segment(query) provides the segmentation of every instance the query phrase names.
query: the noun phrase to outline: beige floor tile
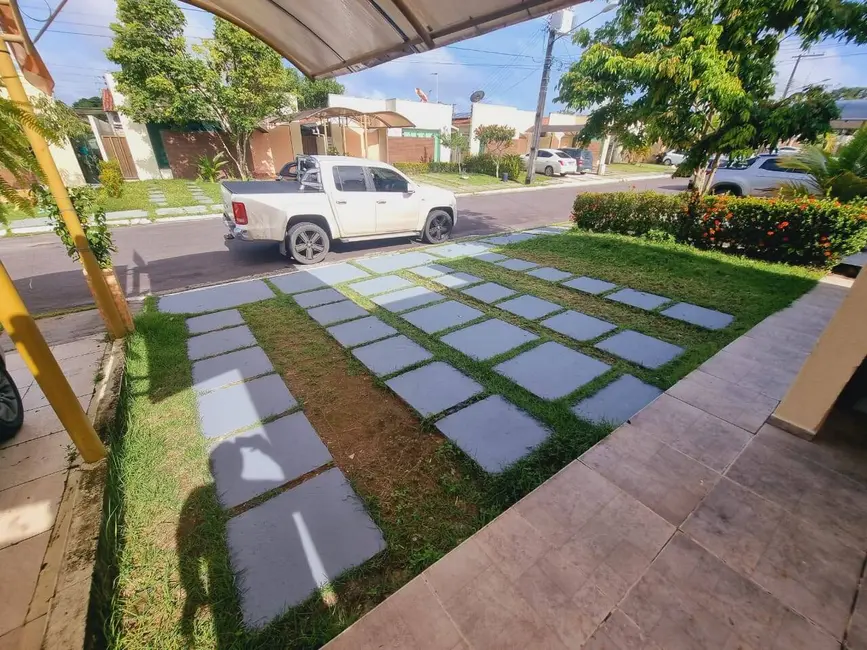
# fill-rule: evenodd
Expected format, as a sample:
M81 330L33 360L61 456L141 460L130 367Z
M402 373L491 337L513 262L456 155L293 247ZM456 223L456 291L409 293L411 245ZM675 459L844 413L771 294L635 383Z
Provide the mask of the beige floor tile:
M51 529L54 523L57 511L65 487L66 472L59 472L0 492L0 549Z
M607 620L596 631L588 643L584 646L584 650L663 650L659 646L644 634L641 629L620 610L615 610Z
M51 349L53 355L59 361L70 359L75 357L100 354L104 351L106 344L103 336L99 335L85 338L68 343L52 346Z
M65 469L69 466L69 447L72 443L64 431L27 442L3 449L0 453L0 491Z
M14 545L0 550L0 636L24 624L27 612L48 542L50 533L46 532Z
M0 650L40 650L42 646L43 637L47 620L47 616L42 616L0 637Z
M24 424L22 428L14 438L0 444L0 451L53 433L61 432L65 429L51 406L45 407L25 412ZM86 412L89 405L90 397L78 398L82 407Z
M857 601L854 608L847 633L847 641L851 650L867 650L867 588L862 584Z
M491 565L491 561L478 543L475 537L471 537L450 552L443 558L427 569L423 574L430 587L443 603L450 599Z
M802 365L814 343L810 336L809 348L805 350L799 348L797 344L806 342L802 340L791 341L786 339L803 339L806 335L786 331L771 325L761 324L746 334L732 342L723 349L725 352L734 353L743 358L749 358L756 362L769 367L774 366L797 372Z
M550 549L550 545L539 532L514 509L509 509L483 529L475 537L476 541L491 560L510 580L514 580Z
M638 428L625 424L583 455L580 460L671 523L679 526L719 478L718 474Z

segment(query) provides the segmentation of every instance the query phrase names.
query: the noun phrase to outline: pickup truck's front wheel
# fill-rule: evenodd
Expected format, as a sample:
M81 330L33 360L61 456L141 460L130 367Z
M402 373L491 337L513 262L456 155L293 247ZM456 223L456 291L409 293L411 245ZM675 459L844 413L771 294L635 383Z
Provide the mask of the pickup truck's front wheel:
M453 223L450 215L445 210L432 210L428 217L423 234L423 240L428 243L434 244L443 242L449 238Z
M330 240L326 231L318 225L310 222L302 222L292 226L289 230L286 237L286 250L299 264L314 264L324 260L330 248Z

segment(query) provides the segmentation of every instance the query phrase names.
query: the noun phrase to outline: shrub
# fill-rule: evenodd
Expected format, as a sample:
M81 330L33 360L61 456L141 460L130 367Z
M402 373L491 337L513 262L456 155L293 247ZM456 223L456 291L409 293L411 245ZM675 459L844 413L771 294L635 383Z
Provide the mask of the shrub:
M228 164L225 153L221 150L212 157L205 155L200 156L198 160L198 179L207 182L217 182L224 173L223 170Z
M465 170L469 172L495 176L497 175L497 161L491 154L487 153L467 157L463 164ZM518 155L512 154L502 156L499 165L501 173L508 173L510 179L517 180L524 169L523 159Z
M843 257L861 250L867 243L867 202L857 202L844 204L832 199L803 198L790 200L723 196L700 196L696 194L665 195L646 193L578 194L573 207L573 219L578 226L596 231L606 231L658 239L666 233L678 241L704 249L710 249L770 261L825 266L833 266Z
M124 179L120 165L117 160L109 160L99 162L100 173L99 178L100 182L106 195L112 198L118 198L122 196L123 192Z
M448 162L400 162L392 164L398 169L410 175L414 174L435 173L454 173L459 171L457 164Z

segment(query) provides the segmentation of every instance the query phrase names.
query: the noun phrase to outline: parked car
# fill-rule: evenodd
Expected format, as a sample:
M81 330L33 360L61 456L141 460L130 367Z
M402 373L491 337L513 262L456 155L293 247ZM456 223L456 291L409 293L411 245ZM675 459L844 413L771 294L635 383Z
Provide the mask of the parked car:
M671 150L666 152L662 156L662 164L669 166L675 166L681 164L686 158L688 154L681 152L675 150Z
M761 155L740 161L732 161L726 166L717 170L710 189L711 193L720 194L728 193L737 196L766 196L774 194L780 187L788 183L797 183L805 185L817 192L812 176L802 170L786 167L781 164L785 157L776 155Z
M565 153L576 160L577 173L585 174L592 171L593 167L593 155L591 151L587 149L574 148L570 147L564 147L557 150Z
M23 424L24 410L22 399L19 391L13 379L6 366L4 353L0 349L0 442L10 439L19 431Z
M535 173L542 173L548 176L553 176L557 174L564 176L568 173L577 173L577 164L575 159L568 154L556 149L538 149L535 163ZM529 153L522 155L524 162L525 169L529 169Z
M229 230L226 240L280 242L280 252L303 264L313 264L324 260L333 241L360 241L419 235L427 243L439 243L448 239L457 219L456 198L451 191L415 183L389 164L366 159L341 156L299 156L295 161L301 178L293 182L258 181L222 182L222 193L225 223Z

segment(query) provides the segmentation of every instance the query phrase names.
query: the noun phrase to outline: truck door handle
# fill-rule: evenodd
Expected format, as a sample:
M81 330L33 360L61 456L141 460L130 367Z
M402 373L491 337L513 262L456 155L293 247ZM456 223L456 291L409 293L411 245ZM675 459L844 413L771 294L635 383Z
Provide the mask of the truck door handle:
M342 205L346 204L348 202L345 200L337 200L336 203Z
M385 204L388 202L385 200L379 200L375 202L378 204Z

